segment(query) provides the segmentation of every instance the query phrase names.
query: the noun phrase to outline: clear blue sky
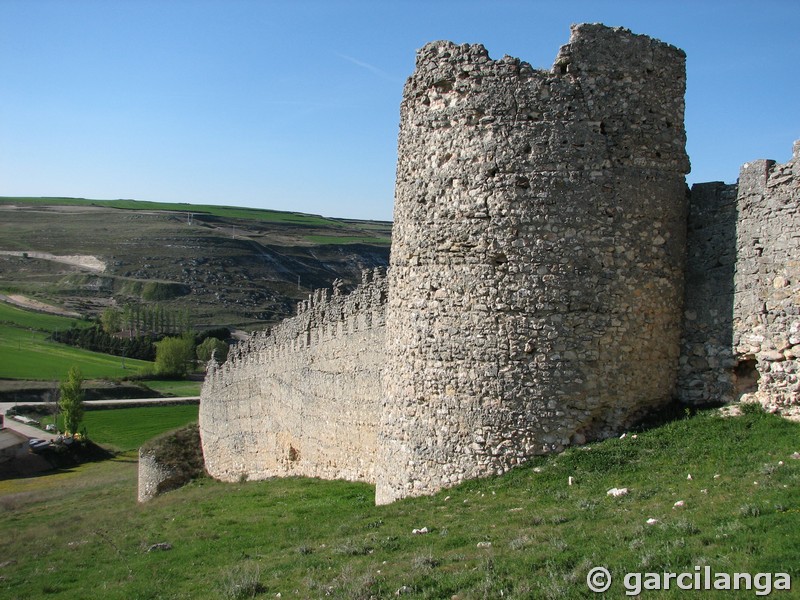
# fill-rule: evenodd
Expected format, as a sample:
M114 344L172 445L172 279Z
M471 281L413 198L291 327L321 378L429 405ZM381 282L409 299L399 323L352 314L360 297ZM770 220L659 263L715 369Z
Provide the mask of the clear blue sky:
M613 0L357 1L129 0L0 0L0 195L63 196L222 204L301 211L341 217L391 219L399 108L404 80L413 70L416 49L435 39L484 44L494 59L509 54L546 70L568 38L570 23L593 22L622 26L681 47L688 54L687 131L693 170L687 181L735 180L741 163L757 158L790 159L793 140L800 139L800 2L796 0Z

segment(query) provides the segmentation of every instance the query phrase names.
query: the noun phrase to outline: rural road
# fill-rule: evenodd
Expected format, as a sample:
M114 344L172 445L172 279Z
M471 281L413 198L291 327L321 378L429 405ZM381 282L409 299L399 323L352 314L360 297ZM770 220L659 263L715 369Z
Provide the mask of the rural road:
M193 396L191 397L164 398L126 399L84 401L84 404L94 406L108 406L130 404L166 404L199 401L200 396ZM35 438L53 440L56 436L41 429L18 422L9 417L4 417L4 426L30 438ZM7 411L11 408L17 405L33 406L47 404L43 402L0 402L0 414L6 415Z

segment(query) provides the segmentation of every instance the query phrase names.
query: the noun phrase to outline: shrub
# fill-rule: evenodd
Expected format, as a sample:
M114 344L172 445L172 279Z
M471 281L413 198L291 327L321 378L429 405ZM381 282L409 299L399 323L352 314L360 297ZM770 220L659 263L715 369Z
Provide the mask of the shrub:
M208 337L198 346L196 352L198 360L205 364L211 359L212 354L214 355L217 362L224 363L227 358L229 348L227 343L216 338L212 337Z
M142 299L149 301L159 301L168 300L188 294L191 289L186 285L178 283L165 283L152 281L148 281L143 286L141 294Z
M155 364L156 374L163 376L174 377L182 377L186 375L195 356L193 339L189 337L168 337L156 343L156 357Z

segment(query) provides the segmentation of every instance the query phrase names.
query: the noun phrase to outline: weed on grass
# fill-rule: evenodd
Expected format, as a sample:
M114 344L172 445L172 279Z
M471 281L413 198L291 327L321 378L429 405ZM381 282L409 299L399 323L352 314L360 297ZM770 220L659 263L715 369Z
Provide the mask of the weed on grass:
M224 574L222 582L220 586L220 594L222 598L233 600L243 600L254 598L266 589L262 584L260 580L261 576L261 568L256 564L245 564L241 565L236 565Z

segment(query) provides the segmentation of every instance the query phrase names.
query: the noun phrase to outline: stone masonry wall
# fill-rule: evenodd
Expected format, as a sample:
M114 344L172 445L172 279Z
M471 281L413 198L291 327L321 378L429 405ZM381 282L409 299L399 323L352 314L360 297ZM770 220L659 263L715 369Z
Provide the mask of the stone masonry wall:
M759 160L743 165L737 186L714 183L695 185L692 189L688 224L686 308L678 393L681 401L692 404L739 401L746 394L771 409L787 414L800 413L800 267L800 142L795 142L793 159L781 166L770 160Z
M166 492L183 486L193 479L204 475L204 463L201 451L201 442L197 424L190 424L182 428L167 433L150 440L139 449L138 472L138 502L146 502Z
M792 160L781 166L770 160L757 160L743 166L739 175L737 203L739 216L737 224L737 266L734 281L733 326L733 347L737 361L737 376L749 376L757 381L755 391L755 397L765 405L789 413L800 413L800 240L800 142L795 142Z
M736 261L737 186L715 182L694 185L691 190L687 226L687 250L684 323L677 391L678 397L687 404L702 404L734 401L736 386L734 368L737 364L732 348L733 284Z
M149 453L142 452L140 448L138 460L138 475L137 500L141 503L149 501L159 496L173 479L173 472L168 468L160 464L155 456Z
M672 397L678 360L685 239L685 174L688 170L683 122L685 74L684 52L650 38L598 25L574 26L569 44L562 48L551 71L537 71L515 58L491 59L482 45L427 44L418 54L416 71L407 82L402 102L387 321L384 393L386 398L378 444L377 503L386 503L403 496L426 494L469 478L504 472L533 455L562 449L565 445L611 435Z
M381 399L381 369L383 357L386 292L386 277L381 271L365 272L363 283L350 294L342 295L337 287L332 290L317 290L298 306L298 314L266 332L257 335L242 347L237 348L222 366L211 365L203 387L200 406L200 428L206 467L211 475L227 482L243 478L261 479L273 476L300 475L353 480L373 481L378 415Z
M684 52L654 39L599 25L578 25L550 71L539 71L513 57L492 60L483 46L435 42L419 50L416 69L406 84L401 111L391 265L388 274L370 272L352 294L319 289L298 305L298 314L234 350L224 365L210 364L200 404L200 431L207 472L222 480L302 475L376 482L376 503L430 493L470 478L502 473L535 455L614 435L675 398L691 404L737 400L746 393L781 412L800 412L800 143L787 165L761 160L743 166L738 185L696 184L688 195L684 177L689 168L683 123L685 75Z

